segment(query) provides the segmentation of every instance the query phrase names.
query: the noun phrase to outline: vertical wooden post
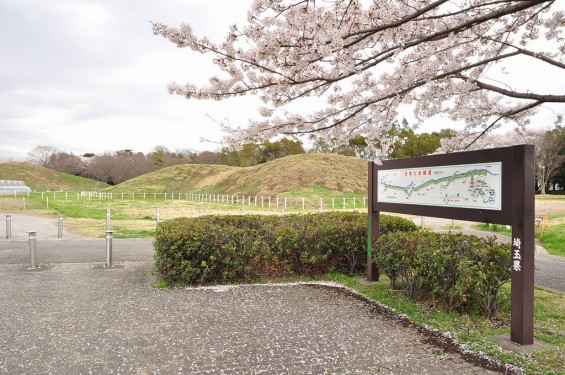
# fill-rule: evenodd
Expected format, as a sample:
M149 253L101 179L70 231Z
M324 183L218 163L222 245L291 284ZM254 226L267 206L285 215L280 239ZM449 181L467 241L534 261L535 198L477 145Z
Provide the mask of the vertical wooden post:
M534 161L534 146L530 145L513 146L512 171L512 263L511 296L511 340L521 345L528 345L533 344L534 288L534 211L535 207L534 196L535 192Z
M376 198L376 186L373 185L374 178L373 174L375 173L374 162L368 162L368 195L369 199L368 206L368 230L367 253L367 281L379 281L379 272L372 260L372 256L373 250L372 245L379 236L379 212L373 210L374 201Z

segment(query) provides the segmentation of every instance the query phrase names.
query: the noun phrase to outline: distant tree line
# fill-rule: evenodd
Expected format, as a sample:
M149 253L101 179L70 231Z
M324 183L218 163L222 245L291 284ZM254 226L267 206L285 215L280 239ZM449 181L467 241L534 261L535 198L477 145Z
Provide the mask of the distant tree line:
M320 138L314 141L310 149L306 150L301 141L285 138L279 140L245 144L238 148L225 147L218 151L205 151L199 152L187 149L171 151L166 146L156 146L150 153L134 152L131 148L101 154L87 153L80 156L58 150L50 146L37 146L28 153L28 161L56 170L101 181L113 185L143 174L166 167L181 164L219 164L244 167L254 166L287 156L309 152L332 153L368 159L374 158L370 150L384 146L380 144L369 146L365 137L359 135L349 140L344 146L334 139ZM550 190L565 190L565 128L558 126L552 130L528 130L522 133L488 134L479 138L466 150L508 146L518 144L534 144L536 152L536 188L543 194ZM404 121L394 123L379 142L388 144L383 154L386 159L408 158L428 155L434 153L441 147L441 151L448 152L460 150L461 145L469 145L469 135L446 129L430 133L417 133Z

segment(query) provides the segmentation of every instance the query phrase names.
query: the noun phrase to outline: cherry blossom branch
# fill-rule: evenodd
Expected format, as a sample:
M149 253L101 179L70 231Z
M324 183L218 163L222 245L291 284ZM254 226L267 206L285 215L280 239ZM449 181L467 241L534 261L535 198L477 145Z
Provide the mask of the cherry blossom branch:
M514 116L520 113L534 108L544 103L541 101L537 101L531 103L527 105L506 113L500 116L489 125L472 141L468 145L463 148L466 150L472 146L477 140L483 136L497 124L502 119Z

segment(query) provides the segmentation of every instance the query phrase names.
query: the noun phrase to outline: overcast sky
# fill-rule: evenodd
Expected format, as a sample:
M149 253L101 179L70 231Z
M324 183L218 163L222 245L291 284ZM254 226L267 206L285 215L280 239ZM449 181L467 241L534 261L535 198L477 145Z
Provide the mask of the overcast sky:
M213 150L219 148L217 144L201 142L202 137L218 141L222 138L219 127L207 114L218 120L229 118L232 124L244 123L255 114L241 108L254 108L258 99L251 97L222 102L191 101L167 93L166 85L173 81L203 83L206 76L215 71L208 59L187 49L180 49L164 38L153 35L150 20L176 26L183 22L189 23L197 35L206 35L214 41L221 41L231 23L242 24L252 0L167 0L61 0L53 1L31 0L0 0L0 159L23 159L31 148L40 145L55 146L58 150L76 153L114 151L127 148L146 153L159 144L171 149L186 148L201 150Z
M251 0L59 0L55 1L33 0L0 0L0 160L23 160L29 150L38 145L53 146L60 150L81 155L87 152L99 153L124 149L147 152L159 144L174 149L214 150L219 148L219 144L202 142L201 138L221 141L220 128L207 114L218 120L228 119L232 125L245 125L248 119L256 117L259 100L252 96L222 102L189 100L168 94L166 86L171 81L204 83L209 75L216 71L208 58L177 47L166 39L153 35L150 20L176 26L183 22L190 24L197 36L205 35L217 42L224 37L231 23L243 24ZM565 79L542 79L532 76L532 84L565 86ZM552 121L548 110L538 123L549 128ZM442 122L441 127L450 127L449 122Z

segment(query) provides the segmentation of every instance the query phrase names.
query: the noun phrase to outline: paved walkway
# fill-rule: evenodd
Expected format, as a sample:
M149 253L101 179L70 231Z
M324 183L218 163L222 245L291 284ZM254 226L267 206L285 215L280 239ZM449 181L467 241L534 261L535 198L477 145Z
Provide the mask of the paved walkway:
M463 352L449 340L414 326L341 287L320 285L265 285L207 288L169 289L159 290L154 288L151 240L114 240L115 268L104 269L105 240L66 239L45 239L38 242L40 270L29 270L25 240L0 241L0 328L0 374L107 374L111 373L132 374L377 374L486 374L504 372L503 368L486 360Z
M488 363L463 354L448 342L388 315L375 306L341 288L310 285L265 285L210 289L152 289L151 262L126 262L116 269L103 269L88 263L53 264L42 271L31 272L18 266L0 266L0 281L4 287L0 299L0 324L3 328L0 343L0 374L36 374L47 373L64 374L111 373L134 374L158 373L209 374L215 373L236 374L415 374L474 374L497 373L497 367L487 369Z

